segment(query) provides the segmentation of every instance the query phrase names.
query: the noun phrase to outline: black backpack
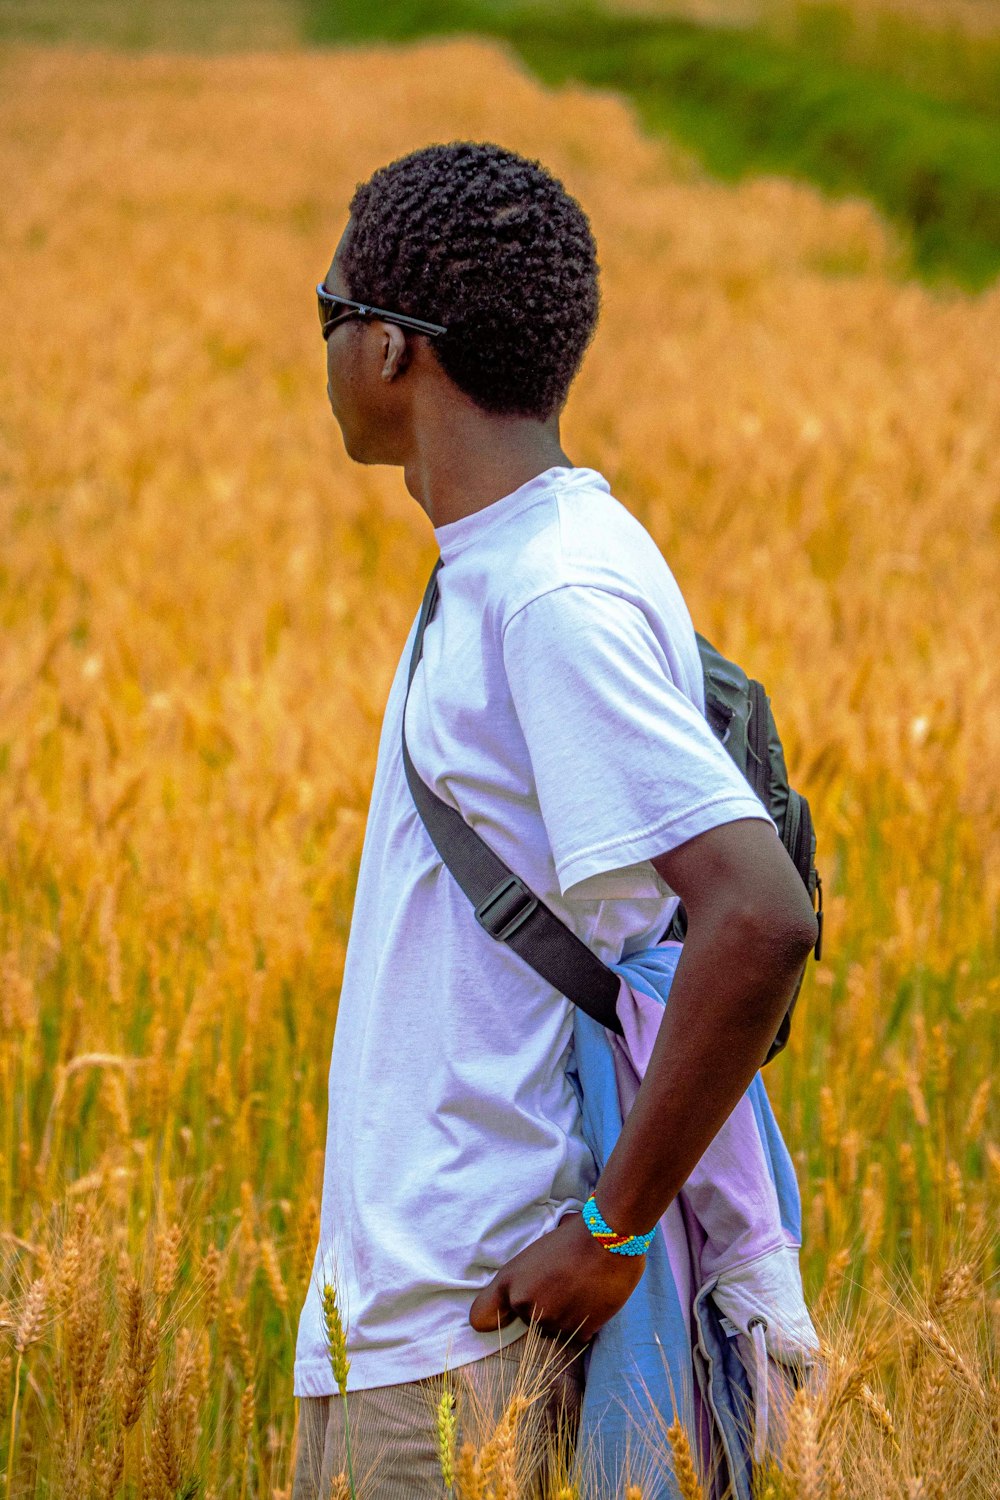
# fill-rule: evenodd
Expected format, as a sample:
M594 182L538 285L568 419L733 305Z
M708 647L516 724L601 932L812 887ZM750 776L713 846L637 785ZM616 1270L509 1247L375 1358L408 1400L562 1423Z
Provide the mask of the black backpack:
M703 636L696 635L704 675L706 715L709 725L773 818L779 835L805 886L817 915L818 933L814 954L817 961L822 955L822 880L816 865L816 838L809 803L790 786L783 750L767 694L760 681L750 678L739 666L721 655ZM765 1061L769 1061L787 1044L792 1014L804 975L804 969ZM687 916L681 904L663 938L682 940L687 929Z
M402 751L406 776L416 807L441 858L472 903L475 917L490 936L512 948L542 977L600 1023L618 1034L622 1033L615 1009L621 980L506 866L457 811L438 798L417 773L406 746L404 701ZM698 642L705 678L706 716L711 727L772 816L816 910L820 929L814 955L820 958L822 938L822 883L815 863L816 841L808 802L790 787L781 744L764 688L699 636ZM408 687L421 656L425 629L436 604L438 561L425 592L409 664ZM787 1044L792 1012L802 982L801 978L765 1060L769 1061ZM681 904L662 939L683 939L688 922Z

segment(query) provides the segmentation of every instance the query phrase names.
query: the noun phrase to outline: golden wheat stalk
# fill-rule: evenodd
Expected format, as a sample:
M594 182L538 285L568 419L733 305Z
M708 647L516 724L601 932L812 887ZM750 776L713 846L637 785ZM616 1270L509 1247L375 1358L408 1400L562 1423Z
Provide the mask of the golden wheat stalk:
M22 1369L25 1353L39 1339L46 1305L47 1291L45 1279L41 1276L32 1282L25 1295L20 1318L16 1326L14 1337L14 1346L16 1358L7 1450L6 1497L10 1500L16 1461L16 1449L18 1433L18 1415Z
M520 1489L517 1470L517 1439L520 1420L532 1402L522 1395L514 1395L508 1402L493 1434L480 1453L481 1472L485 1480L491 1481L488 1492L491 1500L519 1500Z
M796 1500L824 1500L824 1471L821 1457L820 1430L817 1409L804 1386L796 1391L790 1406L787 1436L782 1455L782 1467Z
M136 1424L143 1409L160 1349L161 1335L159 1323L155 1315L144 1322L140 1319L133 1329L132 1322L135 1309L133 1304L129 1310L129 1332L130 1344L121 1378L120 1422L126 1432Z
M181 1483L181 1462L174 1429L174 1398L172 1392L168 1391L161 1396L158 1406L152 1439L151 1456L152 1469L159 1489L167 1495L174 1496Z
M179 1225L173 1225L168 1230L158 1232L155 1244L154 1294L159 1302L164 1302L173 1290L177 1279L182 1232Z
M686 1430L680 1420L676 1419L667 1430L667 1437L672 1456L675 1475L682 1500L704 1500L704 1493L698 1476Z
M974 1266L968 1261L960 1261L947 1265L939 1277L928 1306L929 1315L941 1324L957 1308L967 1302L977 1294L980 1286Z
M867 1382L862 1382L858 1392L858 1398L860 1403L873 1420L877 1428L890 1440L895 1440L896 1434L895 1424L891 1412L886 1404Z
M976 1374L967 1363L935 1319L929 1317L922 1320L919 1325L919 1331L952 1372L985 1404L986 1393L981 1382Z
M261 1262L269 1289L276 1305L282 1313L287 1312L289 1299L288 1290L283 1278L277 1249L273 1240L268 1238L261 1241L259 1246Z
M473 1442L467 1441L462 1444L456 1463L454 1485L456 1500L485 1500L485 1484L479 1452Z
M220 1340L223 1350L230 1358L238 1369L245 1385L253 1379L253 1359L243 1320L243 1310L232 1295L223 1298L220 1314Z

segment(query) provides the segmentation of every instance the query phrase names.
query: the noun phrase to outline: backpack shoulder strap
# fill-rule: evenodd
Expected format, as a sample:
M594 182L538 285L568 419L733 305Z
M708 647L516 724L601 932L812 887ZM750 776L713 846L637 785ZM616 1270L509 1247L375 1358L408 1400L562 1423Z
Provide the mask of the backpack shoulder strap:
M409 664L407 692L403 710L402 753L406 778L418 812L441 859L474 907L475 918L491 937L506 944L548 982L599 1023L621 1035L616 1009L621 980L503 862L458 812L437 796L418 774L408 752L405 730L405 712L410 688L422 653L424 633L436 604L439 560L433 571L424 596Z

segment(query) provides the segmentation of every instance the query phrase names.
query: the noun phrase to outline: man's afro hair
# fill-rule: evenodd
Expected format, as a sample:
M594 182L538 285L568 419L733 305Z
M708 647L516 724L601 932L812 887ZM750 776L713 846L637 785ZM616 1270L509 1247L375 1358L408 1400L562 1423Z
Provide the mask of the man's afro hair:
M447 326L447 333L434 339L433 350L450 379L485 411L546 419L561 408L595 328L599 305L596 245L583 209L540 164L490 143L457 142L427 147L388 164L357 188L350 206L351 226L339 259L351 297Z

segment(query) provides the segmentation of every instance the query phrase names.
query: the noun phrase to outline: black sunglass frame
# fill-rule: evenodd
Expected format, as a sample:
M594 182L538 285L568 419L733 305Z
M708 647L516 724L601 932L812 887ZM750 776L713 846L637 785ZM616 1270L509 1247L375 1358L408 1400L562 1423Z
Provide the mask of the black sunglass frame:
M342 297L329 291L321 282L316 287L320 321L324 340L328 339L333 329L341 323L352 318L383 320L412 331L422 333L429 337L437 337L447 332L445 326Z

